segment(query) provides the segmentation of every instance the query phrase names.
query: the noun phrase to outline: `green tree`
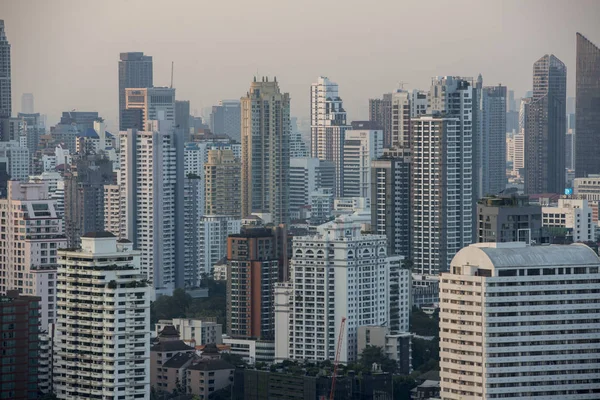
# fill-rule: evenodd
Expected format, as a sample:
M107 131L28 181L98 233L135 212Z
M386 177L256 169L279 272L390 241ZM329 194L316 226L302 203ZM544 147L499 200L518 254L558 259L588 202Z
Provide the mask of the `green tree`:
M431 370L435 370L439 369L439 340L437 337L432 340L428 340L416 338L413 338L412 343L412 359L413 369L421 371L423 373Z
M367 345L363 350L359 358L359 363L362 368L368 370L372 370L373 363L377 363L381 368L382 371L385 372L394 373L397 369L397 365L396 361L392 360L385 353L382 348L377 346Z

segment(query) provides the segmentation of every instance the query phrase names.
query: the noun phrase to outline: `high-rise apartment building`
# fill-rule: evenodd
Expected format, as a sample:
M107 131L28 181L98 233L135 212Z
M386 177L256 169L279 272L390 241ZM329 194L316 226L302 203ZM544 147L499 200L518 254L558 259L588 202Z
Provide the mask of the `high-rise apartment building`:
M480 200L477 205L477 242L514 242L516 241L534 244L541 244L545 242L542 227L542 210L540 205L529 204L529 196L512 195L512 196L487 197Z
M208 150L208 159L204 166L205 197L203 215L220 215L231 216L241 219L241 194L240 190L241 182L241 165L239 159L235 158L232 150L228 149L218 150Z
M95 129L95 122L99 120L99 113L94 111L77 111L73 110L63 112L60 120L60 124L69 125L74 125L80 133L85 131L89 129Z
M526 117L524 133L525 137L525 184L524 189L526 194L547 193L563 193L565 185L565 155L564 146L566 127L566 77L567 73L565 64L553 55L545 55L533 64L533 96L530 102L524 104Z
M593 250L583 245L528 246L524 243L483 243L473 244L461 250L452 260L450 271L441 275L440 290L440 360L441 400L474 399L513 399L532 398L560 400L567 399L596 399L600 391L600 351L597 333L600 323L595 317L600 306L600 298L593 294L600 283L600 260Z
M29 296L40 296L41 329L47 330L49 323L53 323L56 313L55 302L56 294L55 290L57 259L57 249L66 247L67 243L63 232L62 219L57 213L56 202L48 197L47 183L24 183L11 180L8 184L8 194L6 199L0 199L0 222L2 234L0 240L0 294L12 289Z
M360 122L354 121L352 124L352 129L346 131L343 149L343 197L359 197L370 198L371 194L371 161L376 159L383 154L383 131L375 126L370 121Z
M473 231L472 176L472 158L470 130L461 129L460 118L423 116L412 121L411 204L412 238L411 249L415 270L422 274L436 275L440 272L447 269L450 261L459 249L472 242Z
M249 338L273 340L275 335L274 306L274 286L276 282L287 278L287 253L288 239L285 227L264 227L257 217L247 218L239 234L228 235L227 244L227 334L235 338Z
M373 233L387 236L387 255L399 255L410 259L411 253L410 249L412 232L410 198L410 182L411 176L410 172L411 160L409 149L386 149L381 157L371 162L371 228Z
M505 156L506 152L506 86L497 85L499 86L483 87L482 92L481 133L480 140L476 141L479 148L478 152L480 161L478 167L480 168L477 174L480 180L477 186L479 190L478 197L490 194L498 194L506 188L506 160Z
M17 290L11 290L4 295L0 295L0 336L2 340L0 344L0 369L4 372L0 373L0 398L16 400L38 399L38 393L40 345L40 297L20 295Z
M335 196L341 196L343 191L343 172L344 168L343 164L344 158L343 150L346 130L350 129L346 120L346 112L343 106L342 100L339 96L338 91L338 85L330 80L326 77L319 77L316 83L311 84L311 157L333 162L336 169L336 183Z
M408 330L408 318L410 283L410 272L404 269L399 276L401 257L386 256L386 237L382 235L361 234L361 224L352 221L352 217L342 216L331 222L318 226L316 234L294 238L290 282L278 285L276 289L276 360L288 359L322 361L335 359L342 318L346 318L339 361L344 363L358 360L357 331L360 326L389 324L395 330ZM403 295L394 297L397 304L392 304L391 297L400 289Z
M109 232L92 232L82 236L80 250L60 250L57 291L58 316L55 328L54 347L54 389L58 399L71 400L98 398L125 399L150 398L150 304L152 289L140 269L140 252L132 250L131 241L120 240Z
M575 148L576 159L575 171L576 177L585 177L591 174L600 174L600 129L600 48L594 44L581 34L577 32L576 82L576 123Z
M4 20L0 20L0 140L4 141L9 140L8 121L12 114L12 101L11 78L11 47L6 35Z
M302 209L311 204L310 197L313 192L323 189L329 193L333 193L335 182L335 168L332 162L320 160L317 158L291 158L290 163L290 211L292 218L299 218Z
M88 232L104 231L105 210L104 205L104 185L111 184L113 180L112 171L112 162L103 157L94 155L83 155L76 159L69 172L65 173L64 188L64 208L65 232L69 248L79 247L81 236Z
M277 80L271 81L266 78L259 82L255 77L246 96L241 99L242 127L241 185L242 217L257 213L271 213L272 222L276 225L289 223L289 153L290 123L290 100L289 93L281 93Z
M377 125L384 133L384 147L389 148L392 143L392 93L385 93L381 98L373 99L369 99L369 120Z
M232 140L241 141L241 105L239 100L221 100L217 106L213 106L210 118L210 129L213 134L218 135L228 135Z
M160 120L175 122L175 89L166 87L154 87L152 88L129 88L125 90L126 100L125 107L127 110L138 109L142 109L142 121L144 128L149 121ZM175 128L174 123L172 128Z
M126 88L148 88L153 87L153 69L152 56L146 56L141 52L130 52L126 53L121 53L118 69L119 73L119 104L120 130L131 128L122 126L121 115L122 111L126 109ZM142 125L136 128L141 129Z
M184 210L183 140L171 127L169 121L153 121L147 125L147 131L128 130L120 132L121 204L121 224L124 229L120 236L132 241L136 250L141 250L141 270L156 287L170 293L174 288L183 286L184 224Z
M416 90L410 91L399 89L391 94L391 111L390 134L390 144L384 147L401 148L409 148L411 141L410 137L411 127L411 118L415 118L426 113L428 105L428 97L426 92ZM386 141L384 139L384 146Z

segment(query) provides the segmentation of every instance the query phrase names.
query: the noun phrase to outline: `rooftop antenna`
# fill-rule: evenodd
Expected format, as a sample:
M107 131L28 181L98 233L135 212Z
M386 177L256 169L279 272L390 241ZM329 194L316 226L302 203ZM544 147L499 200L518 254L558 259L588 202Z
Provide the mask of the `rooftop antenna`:
M174 63L172 60L171 76L171 82L170 87L172 90L173 86L173 73L174 67Z

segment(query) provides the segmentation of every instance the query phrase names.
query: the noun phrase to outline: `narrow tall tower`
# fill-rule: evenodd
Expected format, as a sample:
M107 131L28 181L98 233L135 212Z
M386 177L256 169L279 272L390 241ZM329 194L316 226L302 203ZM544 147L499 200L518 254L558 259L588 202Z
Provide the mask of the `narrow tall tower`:
M242 217L255 213L270 214L271 220L275 225L289 223L289 162L290 112L290 98L288 93L281 93L277 81L270 81L266 78L259 82L254 79L246 96L241 98L242 170L241 174L242 190Z
M581 34L577 32L576 84L576 100L575 169L576 177L586 177L590 174L600 174L600 49Z
M11 46L6 37L4 20L0 20L0 140L5 141L9 140L8 131L8 120L12 114L11 83Z
M565 64L553 55L545 55L533 64L533 96L530 102L525 104L526 119L525 124L525 182L524 189L526 194L547 193L562 193L565 185L565 158L566 108L566 80L567 70Z

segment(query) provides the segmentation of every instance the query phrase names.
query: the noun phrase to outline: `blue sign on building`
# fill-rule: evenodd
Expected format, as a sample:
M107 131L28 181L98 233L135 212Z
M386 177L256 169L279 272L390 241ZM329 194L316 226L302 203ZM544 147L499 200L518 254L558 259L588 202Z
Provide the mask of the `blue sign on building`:
M564 193L566 195L573 195L573 188L565 188Z

